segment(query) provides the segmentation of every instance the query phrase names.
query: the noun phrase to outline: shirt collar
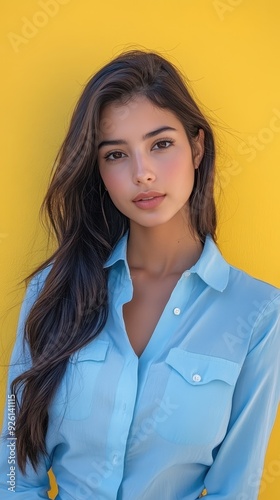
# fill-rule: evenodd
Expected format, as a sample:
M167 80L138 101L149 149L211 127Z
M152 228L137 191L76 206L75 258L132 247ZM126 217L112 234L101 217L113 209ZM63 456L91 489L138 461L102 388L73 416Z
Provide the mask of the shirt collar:
M204 246L199 259L194 266L192 266L188 272L195 273L208 285L214 289L221 292L226 288L229 278L230 265L225 260L221 254L217 246L210 235L207 235ZM127 242L128 236L128 232L119 240L107 261L105 262L104 267L107 268L114 265L118 261L123 260L127 268L128 268L126 257Z
M113 249L111 254L107 260L104 265L104 269L114 265L117 261L122 260L126 263L126 253L127 247L128 231L127 231L122 238L118 241L116 245Z
M195 265L190 269L190 272L198 274L203 281L211 287L218 291L222 292L227 286L229 279L230 266L225 260L221 254L217 246L209 234L206 238L203 250L199 259Z

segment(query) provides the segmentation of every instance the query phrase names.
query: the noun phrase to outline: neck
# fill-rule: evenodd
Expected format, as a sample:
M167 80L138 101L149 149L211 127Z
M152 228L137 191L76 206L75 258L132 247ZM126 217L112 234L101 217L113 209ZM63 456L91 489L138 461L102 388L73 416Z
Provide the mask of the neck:
M182 217L180 222L172 220L165 224L154 227L146 227L140 226L132 221L130 225L130 229L127 252L128 263L130 268L145 270L149 275L161 277L173 274L181 274L186 270L191 268L198 260L203 248L199 238L193 234L186 224Z

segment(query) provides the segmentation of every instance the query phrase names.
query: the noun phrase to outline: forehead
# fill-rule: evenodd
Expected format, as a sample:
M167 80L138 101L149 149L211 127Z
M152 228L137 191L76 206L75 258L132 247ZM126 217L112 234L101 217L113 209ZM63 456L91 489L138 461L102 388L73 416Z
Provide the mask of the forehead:
M115 101L106 105L101 112L99 130L99 137L102 138L118 133L119 136L122 132L127 132L142 129L146 132L162 125L172 125L178 127L182 126L181 122L171 110L158 107L147 98L143 96L134 96L126 102Z

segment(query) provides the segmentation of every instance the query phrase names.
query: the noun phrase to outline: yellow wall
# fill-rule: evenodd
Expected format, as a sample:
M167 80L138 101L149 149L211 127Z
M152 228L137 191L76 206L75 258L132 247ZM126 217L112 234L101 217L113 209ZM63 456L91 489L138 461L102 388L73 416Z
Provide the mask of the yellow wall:
M2 109L0 190L0 247L1 257L0 304L1 348L4 353L4 362L8 361L14 337L19 308L24 289L17 283L45 257L46 239L38 223L38 210L45 191L52 162L65 133L70 115L84 83L97 68L119 52L134 45L161 51L174 62L187 74L198 97L219 124L219 160L220 178L223 194L219 201L219 244L225 256L229 261L260 278L280 286L280 271L278 251L280 244L279 217L280 202L279 195L280 82L279 59L280 41L279 36L280 4L278 0L143 0L136 2L129 0L108 0L101 2L86 0L15 0L2 4L1 13L2 88L0 95ZM280 418L274 428L266 460L260 500L279 498L280 482ZM6 373L2 371L0 397L3 405Z

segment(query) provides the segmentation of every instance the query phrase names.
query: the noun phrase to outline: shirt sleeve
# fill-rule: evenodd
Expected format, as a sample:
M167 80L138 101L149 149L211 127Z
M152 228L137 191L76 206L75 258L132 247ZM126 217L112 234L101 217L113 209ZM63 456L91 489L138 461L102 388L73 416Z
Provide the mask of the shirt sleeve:
M240 374L234 393L231 417L226 436L216 453L215 459L205 478L205 489L202 496L210 500L257 500L260 487L265 456L269 438L275 421L280 395L280 316L279 312L280 298L280 293L273 301L269 302L255 322L249 350Z
M29 284L21 309L19 319L16 339L11 358L9 367L6 397L6 403L4 411L4 420L2 432L0 439L0 494L1 500L7 500L16 496L17 499L27 500L49 499L47 492L50 488L48 473L51 464L44 456L40 461L37 473L31 465L27 462L26 475L22 474L17 464L15 454L15 440L13 437L13 422L16 425L14 421L14 405L10 390L10 385L13 379L28 369L31 365L31 361L30 352L26 343L24 343L24 325L28 314L39 292L39 280L37 275ZM6 437L6 433L9 433L9 438Z

